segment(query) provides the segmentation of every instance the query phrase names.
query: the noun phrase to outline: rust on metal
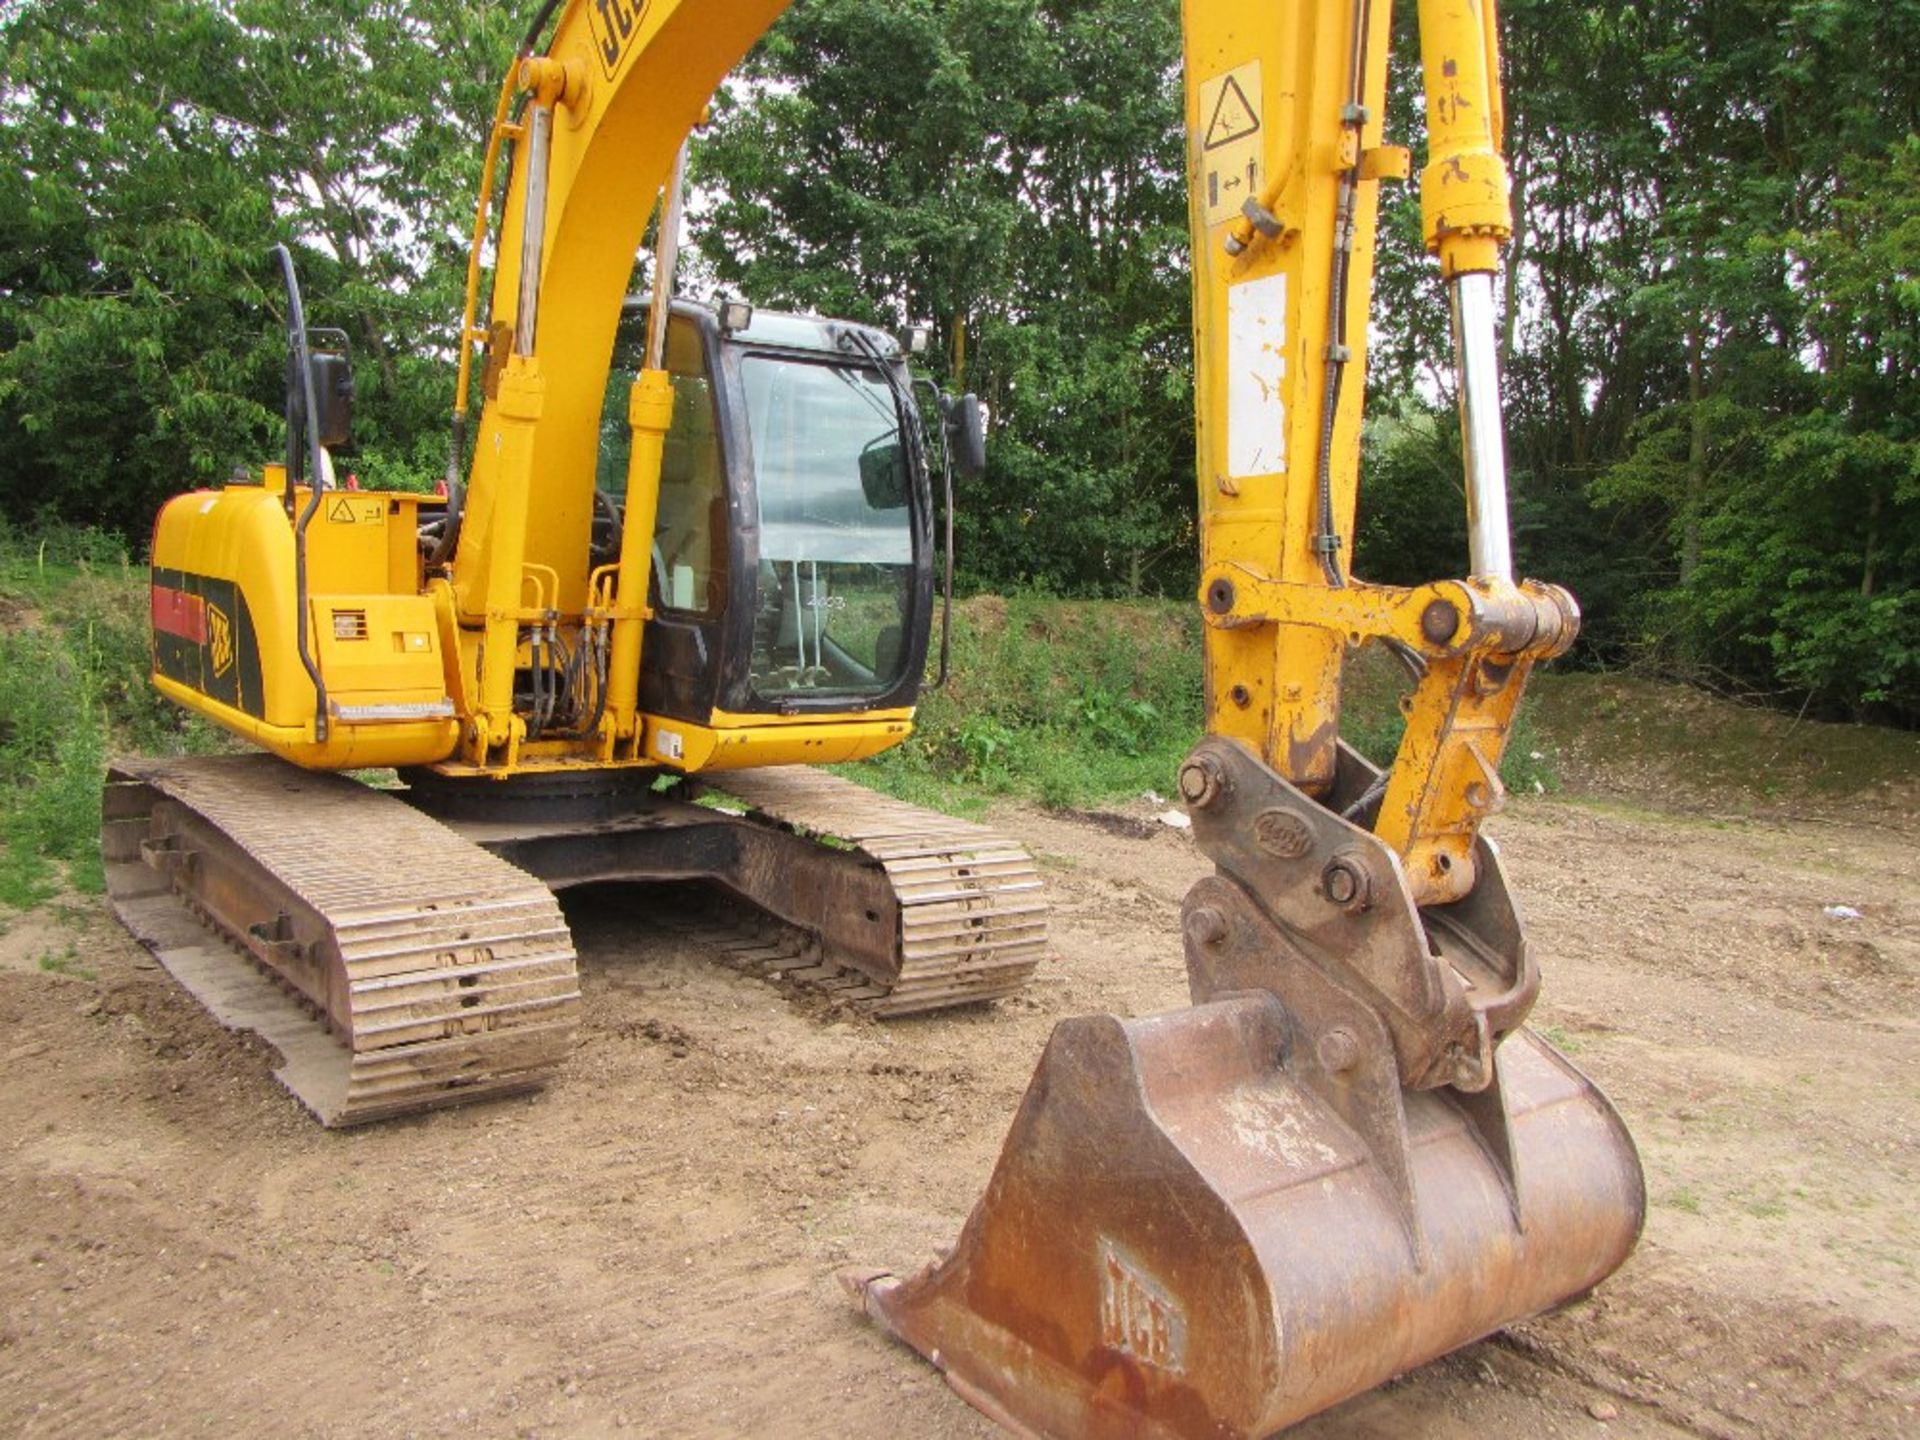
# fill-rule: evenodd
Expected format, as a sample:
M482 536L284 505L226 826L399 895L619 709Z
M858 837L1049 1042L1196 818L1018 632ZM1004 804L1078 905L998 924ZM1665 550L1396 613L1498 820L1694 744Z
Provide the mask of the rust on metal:
M102 835L110 899L127 927L225 1024L258 1032L282 1053L278 1077L326 1126L349 1125L538 1086L568 1053L577 1023L579 995L571 935L547 887L398 800L343 777L302 771L272 756L125 763L109 773Z
M791 767L730 772L713 778L712 786L747 803L752 818L816 839L808 863L791 877L792 883L815 886L824 871L854 866L879 869L893 902L895 950L882 973L867 973L888 992L862 1005L877 1016L895 1016L1002 997L1026 985L1046 950L1046 905L1037 867L1022 846L990 829L903 802L818 770ZM829 957L836 949L830 927L823 936ZM845 849L817 843L822 836Z
M731 771L696 792L726 808L691 802L681 789L658 794L646 785L619 787L587 776L575 788L523 789L517 809L497 781L421 780L411 795L462 836L558 889L595 882L709 880L810 938L814 965L781 971L789 981L829 992L835 1002L881 1019L1003 998L1025 985L1045 953L1047 906L1036 866L1022 846L985 827L900 802L837 777L798 768Z
M1410 1241L1398 1198L1363 1138L1284 1063L1292 1022L1274 997L1248 995L1146 1019L1077 1018L1056 1027L982 1199L948 1260L906 1280L868 1273L849 1278L868 1314L938 1365L966 1398L1023 1433L1062 1437L1262 1437L1507 1324L1583 1293L1623 1261L1638 1233L1645 1197L1630 1139L1602 1095L1549 1046L1522 1030L1500 1052L1500 1092L1521 1180L1517 1199L1490 1158L1474 1118L1455 1091L1411 1092L1404 1097L1422 1252Z
M1232 740L1203 739L1188 766L1209 802L1194 809L1194 836L1219 869L1189 891L1183 921L1192 1008L1142 1019L1083 1017L1056 1026L982 1198L948 1258L908 1278L868 1270L845 1278L867 1313L934 1363L977 1407L1022 1434L1101 1439L1266 1436L1406 1370L1587 1291L1626 1259L1645 1217L1644 1181L1632 1140L1603 1093L1522 1023L1538 985L1495 855L1481 842L1479 884L1457 905L1418 908L1394 854L1340 813L1378 786L1379 773L1345 747L1324 809Z

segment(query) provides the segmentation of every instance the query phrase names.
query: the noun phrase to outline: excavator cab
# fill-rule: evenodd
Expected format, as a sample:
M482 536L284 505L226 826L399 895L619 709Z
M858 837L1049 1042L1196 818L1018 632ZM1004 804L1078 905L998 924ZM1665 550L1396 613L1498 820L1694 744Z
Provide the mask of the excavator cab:
M640 706L650 713L704 725L713 714L802 716L912 707L924 672L934 592L932 458L901 347L883 332L843 322L674 301L667 330L666 367L673 390L672 422L662 446ZM594 563L617 563L631 437L625 418L626 394L643 363L647 312L643 303L629 302L616 342L600 433ZM739 329L722 323L728 313L751 316Z

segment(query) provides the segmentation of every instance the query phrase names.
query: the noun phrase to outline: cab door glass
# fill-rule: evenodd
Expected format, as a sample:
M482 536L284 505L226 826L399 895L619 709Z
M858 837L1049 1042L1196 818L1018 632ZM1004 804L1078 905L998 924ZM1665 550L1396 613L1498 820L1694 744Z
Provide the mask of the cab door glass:
M655 607L706 617L717 616L725 606L728 569L726 494L713 395L698 332L691 322L675 317L669 320L666 362L674 394L673 417L664 445L651 570L651 593ZM627 394L644 358L644 317L622 331L603 406L598 467L599 488L618 502L624 500L632 436L627 421Z
M750 661L750 686L761 700L787 701L810 696L881 695L897 687L905 669L914 582L912 473L893 395L882 375L867 368L749 355L739 366L748 418L759 514L757 605Z

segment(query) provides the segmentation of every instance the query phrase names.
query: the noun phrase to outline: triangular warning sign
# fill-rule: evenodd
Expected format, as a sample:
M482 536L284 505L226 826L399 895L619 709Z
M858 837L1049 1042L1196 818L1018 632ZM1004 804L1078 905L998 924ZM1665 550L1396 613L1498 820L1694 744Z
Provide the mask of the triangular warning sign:
M1260 124L1258 116L1236 79L1229 74L1221 89L1204 135L1203 150L1211 150L1256 134Z
M355 523L356 517L349 500L343 496L336 499L328 509L327 516L328 522L350 524Z

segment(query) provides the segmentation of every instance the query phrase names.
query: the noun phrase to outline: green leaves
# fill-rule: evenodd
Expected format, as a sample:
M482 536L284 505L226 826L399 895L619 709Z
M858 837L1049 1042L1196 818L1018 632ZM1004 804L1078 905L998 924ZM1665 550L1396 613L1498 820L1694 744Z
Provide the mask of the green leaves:
M807 0L786 15L723 94L714 126L695 152L696 182L712 197L693 220L701 255L719 283L767 304L797 306L884 322L932 321L948 382L981 393L994 417L989 473L960 497L960 564L974 584L1043 583L1094 594L1187 589L1194 571L1191 400L1176 6L1163 0L907 0Z
M161 499L277 454L282 366L279 286L264 257L276 240L295 246L313 324L347 329L356 350L359 434L381 455L413 455L420 436L440 429L451 397L451 355L483 129L498 71L513 48L507 8L445 0L347 0L320 10L286 1L29 0L0 23L10 79L0 102L0 136L20 165L0 175L0 515L67 514L143 536Z

